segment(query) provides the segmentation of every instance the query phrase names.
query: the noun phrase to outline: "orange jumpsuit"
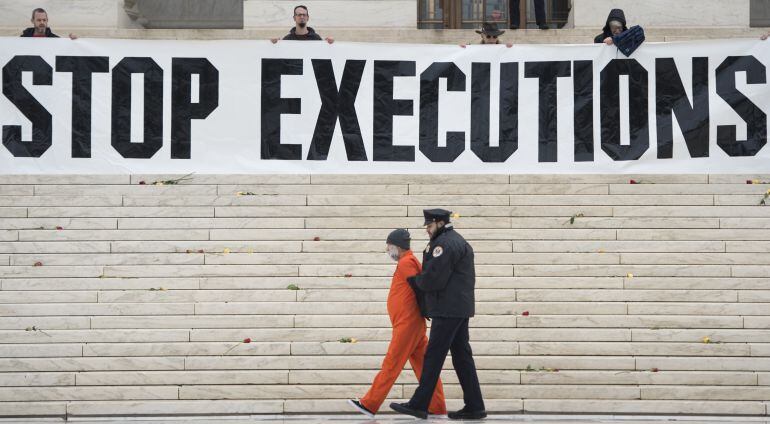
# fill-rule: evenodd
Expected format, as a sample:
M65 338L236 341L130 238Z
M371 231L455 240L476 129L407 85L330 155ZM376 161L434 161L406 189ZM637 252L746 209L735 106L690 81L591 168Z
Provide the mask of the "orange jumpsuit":
M391 341L380 371L375 378L370 389L359 402L370 411L376 414L403 369L408 359L419 381L421 375L428 339L426 335L426 322L421 314L413 291L406 278L421 273L421 265L410 250L400 258L392 280L387 302L387 307L393 329ZM434 414L446 414L445 400L441 381L439 380L429 406L429 413Z

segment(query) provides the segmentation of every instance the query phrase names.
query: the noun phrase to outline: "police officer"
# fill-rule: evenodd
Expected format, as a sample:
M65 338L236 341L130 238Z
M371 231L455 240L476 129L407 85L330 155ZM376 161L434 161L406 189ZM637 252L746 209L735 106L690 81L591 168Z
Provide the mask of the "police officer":
M408 403L391 403L391 408L398 412L420 418L426 419L428 407L448 352L452 352L452 362L464 394L465 405L460 411L448 413L449 419L479 419L487 417L469 341L468 323L470 317L474 316L474 297L475 273L473 248L454 229L450 219L451 212L443 209L423 210L426 229L431 239L423 254L423 268L421 273L408 279L410 283L421 291L424 296L423 314L432 320L431 331L425 356L423 370L418 387Z

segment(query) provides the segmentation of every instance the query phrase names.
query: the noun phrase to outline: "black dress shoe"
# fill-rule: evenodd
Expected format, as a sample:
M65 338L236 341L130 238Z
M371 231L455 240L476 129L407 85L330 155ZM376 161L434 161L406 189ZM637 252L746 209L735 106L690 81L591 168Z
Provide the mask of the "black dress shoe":
M455 412L448 412L448 419L459 420L479 420L487 417L487 413L483 410L475 411L469 411L465 407L460 410Z
M422 419L427 419L428 415L428 411L421 411L413 408L407 403L391 403L390 405L391 409L402 414L410 415L411 416Z
M515 25L511 25L509 29L514 30L518 30L519 28L519 26Z
M538 28L541 30L548 30L551 28L547 25L543 24L542 25L538 25Z

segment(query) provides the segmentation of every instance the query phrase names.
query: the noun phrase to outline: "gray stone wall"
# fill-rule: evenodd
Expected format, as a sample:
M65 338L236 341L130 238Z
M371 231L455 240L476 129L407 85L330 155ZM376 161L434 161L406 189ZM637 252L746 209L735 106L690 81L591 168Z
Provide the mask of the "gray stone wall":
M243 28L243 0L124 0L124 9L127 14L145 28L176 29L234 29Z

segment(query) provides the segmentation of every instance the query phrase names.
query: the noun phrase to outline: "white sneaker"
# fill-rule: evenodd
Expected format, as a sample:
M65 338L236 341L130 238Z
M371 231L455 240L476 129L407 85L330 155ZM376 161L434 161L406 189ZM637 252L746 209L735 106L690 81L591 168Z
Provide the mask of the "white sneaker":
M347 402L359 412L365 415L370 418L374 418L375 414L370 411L366 408L357 400L349 399Z

